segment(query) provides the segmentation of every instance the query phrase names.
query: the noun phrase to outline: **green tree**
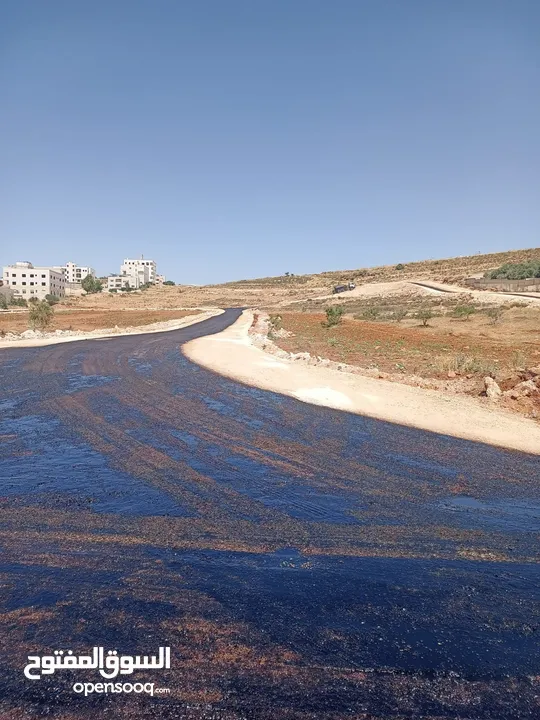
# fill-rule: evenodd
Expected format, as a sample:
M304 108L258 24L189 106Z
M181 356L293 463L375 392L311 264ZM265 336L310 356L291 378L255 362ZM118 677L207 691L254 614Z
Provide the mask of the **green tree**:
M507 263L496 269L485 274L485 277L492 279L508 279L512 280L517 279L523 279L536 278L540 277L540 261L530 261L525 263Z
M12 297L9 302L9 305L13 306L22 307L27 307L27 303L26 299L19 297Z
M422 325L425 327L428 326L429 320L433 318L434 314L431 309L426 307L427 308L421 308L416 314L416 318L422 321Z
M175 282L171 280L168 280L163 282L163 285L172 286L176 285L175 284Z
M8 304L6 298L3 294L0 294L0 309L6 310L8 308Z
M326 309L326 323L322 323L326 327L330 327L335 326L341 323L344 310L342 306L331 306Z
M32 329L44 330L51 325L54 315L54 311L51 305L45 300L31 303L29 313L29 324Z
M53 294L46 294L45 299L48 303L50 305L54 305L58 303L60 299L59 298L59 297Z
M405 266L403 264L399 263L395 268L396 270L401 271L405 269Z
M89 274L81 281L82 289L89 294L97 293L102 291L102 284L100 280Z

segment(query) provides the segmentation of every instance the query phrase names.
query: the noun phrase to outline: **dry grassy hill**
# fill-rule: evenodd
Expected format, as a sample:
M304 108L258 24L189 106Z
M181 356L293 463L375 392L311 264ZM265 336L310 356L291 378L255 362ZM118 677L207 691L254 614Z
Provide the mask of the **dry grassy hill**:
M279 276L231 282L218 286L223 288L240 286L247 287L263 287L285 283L302 285L331 286L339 281L372 282L385 282L414 279L428 279L439 282L459 284L466 278L498 267L506 263L522 263L533 260L540 260L540 247L487 254L455 257L444 259L403 263L403 269L397 269L398 264L348 270L331 271L308 275L296 275L292 277Z
M110 294L104 293L77 298L67 298L61 305L77 308L97 308L110 310L135 309L155 310L203 306L233 307L244 306L282 307L289 303L316 298L328 294L336 283L351 281L361 284L414 280L424 280L460 284L468 276L478 274L497 267L507 262L524 262L530 260L540 260L540 248L489 254L407 263L398 271L395 265L326 272L318 274L270 277L235 281L217 285L197 286L180 285L173 287L155 287L142 292Z

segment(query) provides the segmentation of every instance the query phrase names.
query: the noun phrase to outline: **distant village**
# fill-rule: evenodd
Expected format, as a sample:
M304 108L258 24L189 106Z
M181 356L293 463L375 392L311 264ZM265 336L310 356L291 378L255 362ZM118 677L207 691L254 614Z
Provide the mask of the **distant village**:
M12 265L4 266L0 283L0 293L8 303L13 300L29 300L33 298L41 300L51 297L59 298L84 294L88 291L104 290L113 293L141 289L152 284L157 285L166 283L165 277L157 273L156 261L147 259L142 256L137 259L125 258L118 274L109 275L102 284L96 276L94 268L69 262L62 266L35 266L29 261L19 261Z

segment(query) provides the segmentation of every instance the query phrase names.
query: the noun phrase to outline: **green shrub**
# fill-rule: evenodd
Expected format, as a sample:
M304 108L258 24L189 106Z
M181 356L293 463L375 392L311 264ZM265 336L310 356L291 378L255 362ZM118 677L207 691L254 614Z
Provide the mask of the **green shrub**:
M362 317L367 320L375 320L379 317L380 313L380 308L376 307L377 306L373 306L368 308L362 313Z
M0 294L0 309L4 309L4 310L8 308L8 305L6 297L2 294Z
M322 323L326 327L330 327L335 326L341 323L344 310L342 306L331 306L326 309L326 323Z
M468 320L470 316L476 312L476 307L473 305L458 305L454 308L453 315L456 317L461 318L465 320Z
M508 263L504 264L498 268L485 274L485 277L492 279L504 279L515 280L533 278L540 278L540 261L530 261L526 263Z
M171 280L168 280L163 282L163 285L170 286L174 286L175 284L175 282Z
M29 313L29 326L33 329L45 330L51 323L54 316L54 311L51 305L45 300L31 303Z
M417 319L421 320L424 327L428 326L428 321L434 317L433 311L430 308L426 307L420 309L415 316Z
M392 319L396 322L400 322L407 317L407 310L404 308L397 308L392 314Z
M22 307L27 307L27 303L26 299L19 297L13 297L9 302L10 307L11 306Z
M399 263L395 268L396 270L401 271L405 269L405 266L403 264Z
M46 294L45 299L48 303L49 305L53 305L57 304L60 300L61 299L57 296L53 294Z

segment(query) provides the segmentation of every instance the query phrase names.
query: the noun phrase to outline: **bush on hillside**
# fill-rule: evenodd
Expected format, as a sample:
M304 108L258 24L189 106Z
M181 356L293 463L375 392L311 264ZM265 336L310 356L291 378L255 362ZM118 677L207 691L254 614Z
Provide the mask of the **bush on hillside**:
M488 272L484 276L490 279L503 279L516 280L534 278L540 278L540 261L530 261L526 263L507 263L496 269Z

